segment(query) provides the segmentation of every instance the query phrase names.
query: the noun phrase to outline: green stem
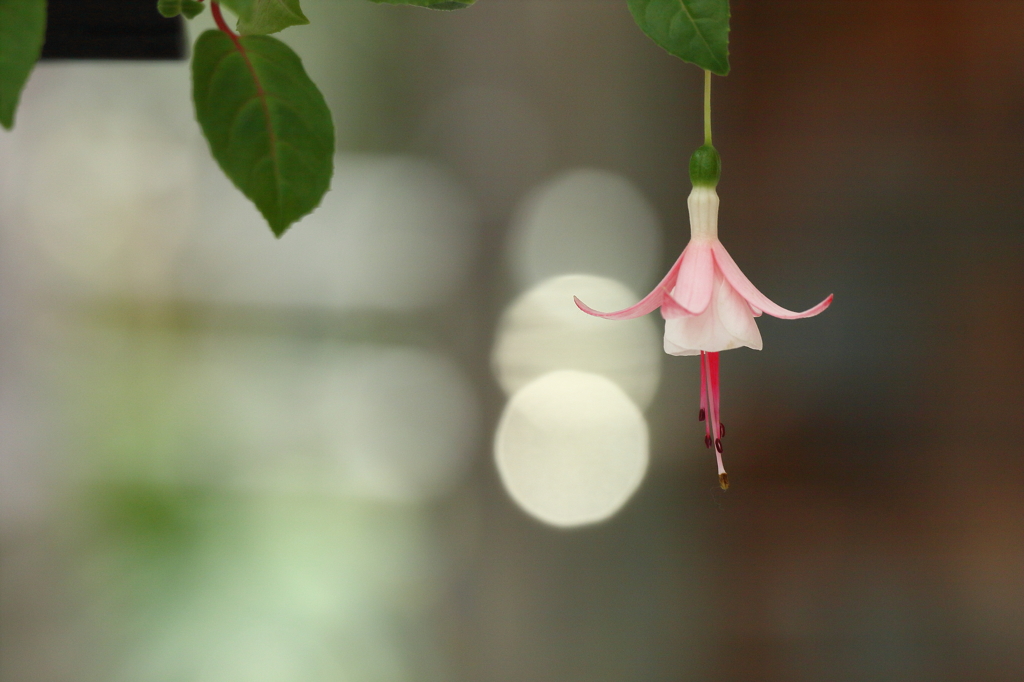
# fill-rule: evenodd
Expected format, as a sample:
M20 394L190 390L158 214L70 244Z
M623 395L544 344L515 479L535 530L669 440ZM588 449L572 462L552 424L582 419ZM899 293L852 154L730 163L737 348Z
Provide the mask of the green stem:
M711 81L712 75L710 70L705 70L704 105L704 123L705 145L712 145L711 118Z

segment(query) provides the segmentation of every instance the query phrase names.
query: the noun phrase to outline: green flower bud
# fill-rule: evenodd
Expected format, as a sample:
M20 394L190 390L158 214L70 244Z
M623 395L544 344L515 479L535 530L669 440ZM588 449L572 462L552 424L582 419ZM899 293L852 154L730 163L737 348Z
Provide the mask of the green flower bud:
M690 158L689 165L689 171L691 182L694 187L715 187L718 183L721 172L721 162L719 154L711 144L705 144L697 149Z

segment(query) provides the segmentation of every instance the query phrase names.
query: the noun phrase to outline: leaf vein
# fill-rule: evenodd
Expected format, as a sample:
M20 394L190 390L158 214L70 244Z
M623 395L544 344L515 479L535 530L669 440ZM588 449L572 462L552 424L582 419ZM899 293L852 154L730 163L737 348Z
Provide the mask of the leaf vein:
M678 0L680 6L693 26L696 33L707 50L712 59L714 59L714 52L694 18L685 4L684 0Z

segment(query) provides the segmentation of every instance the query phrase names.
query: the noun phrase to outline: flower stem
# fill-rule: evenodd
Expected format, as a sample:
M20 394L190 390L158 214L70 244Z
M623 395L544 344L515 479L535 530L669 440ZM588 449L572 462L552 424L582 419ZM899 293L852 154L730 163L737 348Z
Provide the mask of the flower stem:
M230 37L236 44L238 36L230 29L223 16L218 2L211 2L210 5L211 9L211 13L218 28L219 29Z
M712 145L711 118L711 81L712 75L710 70L705 70L704 105L704 123L705 145Z

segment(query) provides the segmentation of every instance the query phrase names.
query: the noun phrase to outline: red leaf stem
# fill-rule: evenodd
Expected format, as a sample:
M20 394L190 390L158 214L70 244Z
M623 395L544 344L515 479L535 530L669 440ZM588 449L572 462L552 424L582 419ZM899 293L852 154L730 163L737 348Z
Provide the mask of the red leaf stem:
M245 48L240 41L240 36L231 30L224 18L218 2L211 1L210 5L212 14L218 29L228 36L242 57L255 85L257 91L256 95L263 111L271 157L277 157L277 137L271 123L268 96Z
M210 4L213 17L218 28L231 38L237 49L244 53L244 51L239 42L237 34L233 32L226 22L221 11L219 2L211 2Z

